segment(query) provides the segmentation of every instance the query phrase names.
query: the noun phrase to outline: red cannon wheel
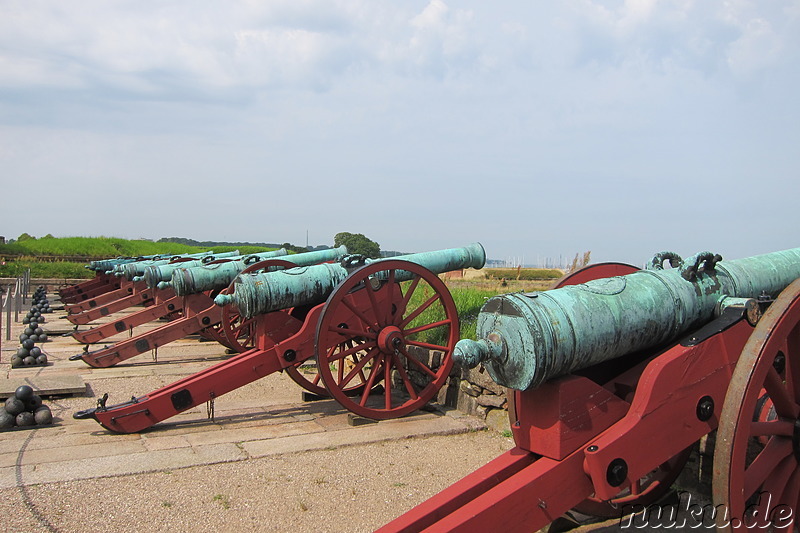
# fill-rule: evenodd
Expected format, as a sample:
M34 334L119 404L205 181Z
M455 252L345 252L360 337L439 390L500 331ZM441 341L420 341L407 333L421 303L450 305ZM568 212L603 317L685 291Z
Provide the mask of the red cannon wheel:
M372 263L353 272L328 298L317 325L315 350L318 370L329 393L351 412L371 419L387 419L403 416L423 406L434 397L445 382L453 365L452 353L459 336L459 323L455 304L444 283L433 273L421 266L400 260L385 260ZM351 399L346 390L355 381L364 380L365 385L361 394ZM421 347L425 355L419 355L413 347ZM402 276L411 281L398 283Z
M313 369L310 369L311 360L307 360L299 365L285 369L288 376L300 386L316 395L323 397L331 397L321 380L321 374L318 372L315 361ZM349 397L360 395L363 391L367 378L365 373L361 372L342 390ZM349 341L343 344L343 349L352 349L355 345L355 341Z
M243 319L234 305L227 305L223 308L221 325L217 326L220 335L224 340L224 345L240 353L250 350L255 346L255 324L257 317ZM244 269L241 274L261 271L273 267L278 267L283 269L297 267L295 263L279 259L269 259L252 264ZM235 282L231 282L230 286L220 292L226 294L232 294Z
M728 511L717 515L717 527L724 531L747 528L766 528L769 520L775 520L775 529L788 526L787 513L792 520L800 508L800 367L800 279L788 286L765 313L748 340L736 365L721 413L714 456L713 498L716 507ZM764 408L775 413L765 417Z
M691 449L687 449L660 465L643 477L633 482L631 486L609 501L601 500L592 496L575 507L575 510L583 514L601 517L618 517L621 509L625 506L647 506L657 501L669 490L671 485L677 478L688 460ZM636 266L623 263L610 262L590 265L564 277L554 285L554 289L570 285L574 285L594 280L631 274L639 270Z

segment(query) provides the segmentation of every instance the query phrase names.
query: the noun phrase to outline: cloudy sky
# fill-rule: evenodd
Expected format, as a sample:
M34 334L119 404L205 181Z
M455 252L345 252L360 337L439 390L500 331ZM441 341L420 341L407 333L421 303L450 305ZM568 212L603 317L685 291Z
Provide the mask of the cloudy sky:
M520 258L529 263L591 250L593 259L640 263L665 248L687 256L704 249L732 258L799 246L800 217L800 1L701 0L550 1L360 0L285 0L224 2L83 0L79 2L0 0L0 235L115 236L127 238L177 236L206 240L286 242L330 245L336 232L364 233L388 250L420 251L482 242L493 259Z

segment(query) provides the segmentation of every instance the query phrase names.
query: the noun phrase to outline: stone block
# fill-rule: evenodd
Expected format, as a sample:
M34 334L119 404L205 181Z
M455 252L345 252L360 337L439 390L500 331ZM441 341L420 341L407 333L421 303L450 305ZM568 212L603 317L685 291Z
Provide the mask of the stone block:
M482 394L476 397L477 404L488 407L499 408L503 408L506 404L506 397L493 394Z

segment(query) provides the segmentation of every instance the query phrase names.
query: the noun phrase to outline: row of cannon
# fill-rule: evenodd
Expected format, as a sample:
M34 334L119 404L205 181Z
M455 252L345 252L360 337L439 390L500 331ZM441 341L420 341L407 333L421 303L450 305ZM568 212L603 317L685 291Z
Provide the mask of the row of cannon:
M347 254L346 247L289 255L283 250L248 256L206 256L199 258L144 258L112 265L108 262L88 265L99 271L95 280L61 292L68 320L78 327L138 304L145 308L83 331L73 331L73 338L86 345L84 352L70 357L98 368L108 367L150 351L156 356L159 347L194 333L219 342L238 355L166 387L112 406L104 396L95 407L74 414L77 419L92 418L111 431L126 433L140 431L185 410L217 398L266 375L284 371L303 388L319 396L332 397L353 413L377 420L402 416L422 407L436 395L449 375L454 347L459 337L459 321L453 298L437 274L464 268L481 268L485 262L485 250L477 242L466 247L406 255L387 260L374 260ZM166 324L99 349L89 350L90 345L153 320L167 318ZM409 345L437 351L441 356L424 358L412 355Z
M110 302L97 302L104 287L118 291L117 300L139 294L146 306L174 319L164 326L106 348L75 356L93 366L109 366L193 331L220 341L239 355L156 391L110 407L102 397L96 407L76 414L76 418L93 418L113 432L135 432L273 372L285 371L306 390L334 398L354 413L378 419L405 415L429 402L446 380L453 364L485 369L494 381L510 390L509 420L516 447L385 526L380 531L536 531L571 511L599 517L617 517L632 511L644 511L666 494L686 463L690 450L704 435L715 434L713 504L695 518L722 531L793 527L800 502L800 248L724 262L718 254L703 252L684 260L673 252L658 253L644 270L624 263L600 263L567 276L551 291L501 295L488 299L478 317L477 338L459 340L458 316L450 294L437 275L452 269L483 266L486 254L480 244L465 247L374 261L330 250L335 256L298 266L303 254L278 256L232 267L238 273L216 277L232 258L215 258L185 270L139 271L139 267L168 267L129 261L130 279L122 282L107 269L92 282L63 293L61 299L73 299L72 322L78 324L82 313L110 313ZM74 336L87 344L134 326L134 314ZM408 346L426 347L442 356L423 360L413 355ZM309 375L300 370L312 360L315 366Z

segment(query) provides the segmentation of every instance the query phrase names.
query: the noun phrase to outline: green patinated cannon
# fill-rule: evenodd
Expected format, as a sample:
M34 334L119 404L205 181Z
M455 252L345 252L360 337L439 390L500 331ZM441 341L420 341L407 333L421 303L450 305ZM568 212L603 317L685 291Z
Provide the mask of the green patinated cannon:
M201 403L206 402L273 373L283 372L315 396L331 396L353 413L378 420L400 417L424 406L436 396L450 375L452 354L460 332L455 302L437 273L485 265L485 252L480 243L461 248L414 254L372 261L360 256L345 256L339 264L322 264L269 272L242 272L233 282L233 295L220 295L211 307L185 319L200 324L212 325L215 313L231 324L228 340L246 330L253 332L239 355L145 395L111 406L103 400L94 408L75 413L74 418L92 418L111 431L128 433L142 430ZM97 367L113 364L123 356L117 347L112 353L87 354ZM141 338L129 343L145 345Z
M95 272L107 273L113 271L114 267L133 262L147 260L157 260L162 258L162 255L147 255L149 256L129 257L119 256L119 257L101 260L92 261L84 267Z
M97 268L104 266L108 267L102 272L119 277L123 277L123 274L125 265L136 264L150 265L156 262L164 264L169 262L178 260L199 259L215 254L211 251L192 254L163 254L148 256L141 256L133 258L120 258L90 263L90 268L92 264L97 263Z
M172 279L173 273L187 269L196 268L206 266L215 267L219 267L223 264L229 264L233 262L243 262L249 264L268 259L286 256L288 252L284 247L279 249L267 252L263 252L246 256L233 256L225 258L219 258L213 261L197 261L183 262L155 265L151 265L144 269L144 273L140 276L135 277L134 281L144 279L148 288L156 288L161 282L168 282ZM218 262L218 259L227 259L223 262ZM232 275L227 283L234 279Z
M245 274L238 276L234 282L234 291L232 295L224 294L217 296L214 302L221 306L233 303L243 316L249 318L262 314L303 305L316 305L325 301L328 296L350 273L356 267L381 261L366 259L361 256L347 256L338 264L324 264L294 268L276 272ZM480 243L474 243L466 247L398 256L391 259L407 261L421 266L436 274L466 268L482 268L485 263L485 251ZM398 272L396 281L403 281L403 274Z
M157 284L159 289L172 287L178 296L182 296L207 291L225 289L241 273L246 269L269 257L276 257L263 254L244 257L244 259L194 267L174 269L172 273L170 282L162 281ZM347 254L347 250L345 246L337 248L291 255L284 255L280 258L283 265L279 267L267 267L273 269L291 267L292 265L300 267L331 261L337 261Z
M492 297L482 308L477 321L477 341L465 339L458 343L453 357L470 368L482 363L499 385L519 390L538 387L547 380L673 340L709 322L729 305L742 305L741 299L767 299L775 297L800 275L800 248L740 259L721 262L721 257L705 251L684 261L675 261L679 268L661 269L663 259L676 259L675 254L661 253L646 269L628 275L601 279L538 293L518 293Z
M186 256L172 257L165 259L146 261L140 261L121 265L113 270L113 274L119 277L123 277L128 280L141 281L144 273L147 267L171 264L182 264L186 266L193 266L207 263L221 259L237 257L241 255L237 249L231 252L194 254ZM140 279L133 279L138 277Z

